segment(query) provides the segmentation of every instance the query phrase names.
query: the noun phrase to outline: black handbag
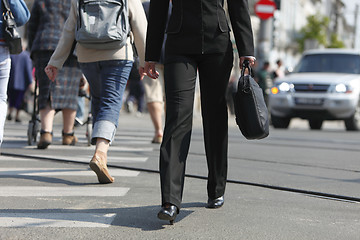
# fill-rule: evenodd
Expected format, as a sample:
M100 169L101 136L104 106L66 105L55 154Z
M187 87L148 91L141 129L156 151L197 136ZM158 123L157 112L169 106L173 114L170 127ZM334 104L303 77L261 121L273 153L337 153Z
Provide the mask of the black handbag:
M266 106L262 90L253 78L252 75L252 70L249 64L249 61L244 61L242 68L241 75L238 82L237 92L233 95L235 114L236 118L236 122L241 132L246 139L261 139L267 137L269 134L269 119L268 110ZM249 73L248 75L245 75L245 70L248 69Z
M18 54L22 52L22 46L21 37L17 30L16 22L12 13L9 6L8 0L2 0L3 6L3 33L4 39L9 49L10 54Z

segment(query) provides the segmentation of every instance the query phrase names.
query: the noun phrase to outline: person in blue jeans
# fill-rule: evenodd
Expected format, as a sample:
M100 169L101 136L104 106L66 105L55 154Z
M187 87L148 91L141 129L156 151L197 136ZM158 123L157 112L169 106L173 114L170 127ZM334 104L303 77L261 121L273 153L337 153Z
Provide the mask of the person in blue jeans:
M0 147L3 140L4 126L6 117L7 109L7 92L10 70L11 63L9 50L4 39L3 30L0 33ZM11 11L15 19L17 26L22 26L28 21L30 17L30 13L27 7L25 2L22 0L8 0ZM3 29L3 20L0 17L0 29ZM0 12L3 13L3 7L0 3Z
M87 48L79 43L76 44L76 51L81 69L89 83L91 96L91 106L93 118L92 144L96 146L94 155L89 164L91 169L95 172L100 183L111 183L115 180L110 174L107 168L107 154L109 147L113 140L115 135L122 103L123 95L133 62L133 55L132 42L134 42L139 55L140 61L139 63L143 73L145 45L145 39L147 24L146 17L140 0L128 0L129 20L131 30L124 47L113 49L93 49ZM54 80L58 71L63 65L72 48L75 37L75 31L78 12L77 4L79 0L72 0L69 16L65 24L61 38L45 70L50 80Z

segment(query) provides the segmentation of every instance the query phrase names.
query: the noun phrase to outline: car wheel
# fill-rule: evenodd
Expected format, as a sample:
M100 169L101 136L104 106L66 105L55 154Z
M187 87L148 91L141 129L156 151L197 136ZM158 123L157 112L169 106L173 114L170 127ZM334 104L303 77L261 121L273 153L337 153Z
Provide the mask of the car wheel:
M347 131L359 131L360 129L360 100L357 106L353 115L349 118L345 120L345 126Z
M290 123L291 118L287 117L279 117L272 115L271 116L271 122L274 128L284 128L282 129L288 128L288 127Z
M323 122L323 120L319 119L310 119L308 120L310 128L310 129L314 130L318 130L321 129Z

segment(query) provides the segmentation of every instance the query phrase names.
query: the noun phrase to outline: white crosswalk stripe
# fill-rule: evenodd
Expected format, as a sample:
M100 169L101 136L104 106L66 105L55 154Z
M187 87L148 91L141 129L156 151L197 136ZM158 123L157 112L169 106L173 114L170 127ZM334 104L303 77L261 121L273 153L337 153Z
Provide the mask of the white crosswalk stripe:
M85 168L81 169L73 168L21 168L0 168L0 176L3 175L8 175L6 176L12 175L35 176L95 176L94 172L90 170ZM111 169L111 175L115 177L118 176L134 177L138 175L140 173L137 171L133 171L118 169Z
M152 147L136 147L118 146L111 146L110 151L110 153L113 152L117 151L122 152L150 152L154 150ZM66 149L73 150L75 147L76 149L77 150L88 150L92 152L96 148L93 146L66 146L54 144L53 144L49 146L49 148L54 149ZM35 146L25 146L26 149L33 149L38 148Z
M0 196L3 197L45 197L52 196L50 197L59 196L80 196L95 197L124 196L128 192L129 188L117 187L76 187L72 186L62 187L57 187L35 186L25 186L27 187L19 186L2 186L0 189Z
M75 135L80 139L76 146L62 146L61 130L54 129L53 141L47 150L38 150L36 144L28 146L26 132L27 134L27 122L20 125L8 124L8 129L5 133L1 151L8 154L14 154L15 157L0 155L0 200L1 204L0 211L0 239L8 239L2 235L2 228L107 228L111 226L117 215L123 207L128 207L128 203L124 200L131 190L130 182L140 175L140 171L132 171L113 167L109 167L110 174L115 178L115 182L111 184L99 184L95 173L88 166L96 146L88 146L84 128L75 129ZM128 164L135 167L146 162L153 153L158 151L159 145L151 144L153 131L131 131L127 129L118 132L108 154L108 165L115 165ZM29 231L43 231L39 229L29 229ZM77 161L82 164L72 164Z
M78 227L87 228L105 228L110 227L112 222L116 216L116 213L56 213L50 212L48 213L0 213L0 227L65 227L74 228Z
M137 177L141 172L109 167L109 171L116 180L114 184L108 185L97 184L97 179L95 173L89 169L88 164L94 151L94 146L65 146L55 143L48 148L56 150L72 151L77 154L54 155L49 151L32 151L37 146L22 146L22 148L31 150L25 154L33 158L8 157L0 156L0 179L14 179L16 183L12 187L0 183L0 199L7 199L7 203L13 199L22 206L12 207L1 206L7 211L0 211L0 227L17 228L51 228L55 227L78 228L109 228L118 213L112 209L108 210L92 206L94 201L104 204L112 204L108 199L118 199L118 201L128 193L130 188L123 185L120 181L122 177ZM146 146L148 139L141 138L117 137L117 141L125 142L111 147L108 158L108 164L125 163L145 163L149 157L136 156L135 154L150 152L154 150L150 145ZM56 167L48 164L44 167L38 167L44 158L55 159L85 163L87 165L62 165L65 167ZM6 139L11 141L4 145L8 148L19 148L19 141L24 142L26 138L18 136L14 136ZM56 205L52 207L33 208L32 204L39 201L50 201ZM92 178L91 183L87 184L79 180L78 184L62 185L73 181L74 178L81 179ZM63 207L63 202L72 203L79 207ZM29 204L23 205L24 201ZM11 163L7 168L7 163Z
M93 155L89 154L83 155L79 154L70 157L68 156L57 156L46 154L40 154L32 153L27 155L34 157L38 157L39 159L48 158L53 159L55 158L61 160L66 160L80 162L89 163ZM148 159L148 157L140 157L120 156L112 156L111 154L108 158L108 164L126 162L146 162Z

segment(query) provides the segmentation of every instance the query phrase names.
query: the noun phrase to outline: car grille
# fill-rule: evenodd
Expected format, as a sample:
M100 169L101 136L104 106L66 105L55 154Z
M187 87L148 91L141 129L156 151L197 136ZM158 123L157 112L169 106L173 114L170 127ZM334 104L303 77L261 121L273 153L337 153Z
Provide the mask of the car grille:
M326 84L294 84L295 93L296 92L316 92L314 93L318 92L320 93L327 92L328 89L330 85Z

